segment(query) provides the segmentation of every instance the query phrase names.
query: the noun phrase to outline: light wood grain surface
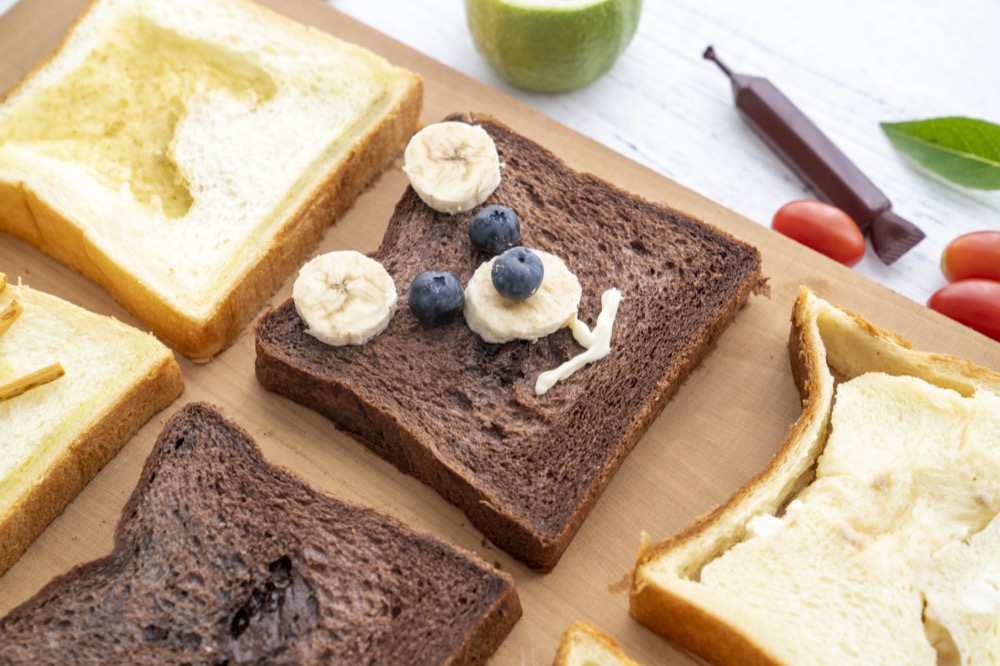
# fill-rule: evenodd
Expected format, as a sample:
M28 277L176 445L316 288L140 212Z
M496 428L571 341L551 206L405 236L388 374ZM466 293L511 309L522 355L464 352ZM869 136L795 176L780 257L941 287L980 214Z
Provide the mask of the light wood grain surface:
M833 51L822 30L786 37L786 49L764 34L749 8L711 3L647 3L645 19L634 47L608 77L582 92L552 97L519 94L494 81L476 62L457 3L331 2L380 25L369 29L314 0L269 0L266 5L363 45L424 75L427 86L425 119L434 120L456 110L485 110L558 152L574 167L597 173L644 196L690 212L760 247L773 292L769 298L755 296L625 462L555 570L544 575L528 570L483 539L458 512L425 486L399 473L314 413L261 390L253 375L253 333L247 329L234 346L206 365L181 361L188 387L181 400L137 434L0 581L0 613L6 612L62 570L109 552L113 528L166 415L188 400L215 401L253 434L270 460L290 468L323 490L389 511L418 528L433 531L514 574L526 614L493 660L499 664L550 664L560 632L576 619L589 619L616 636L635 659L647 664L692 663L691 658L629 618L626 583L642 531L663 539L719 503L767 463L799 408L788 365L786 345L790 308L799 283L808 283L820 294L910 338L920 348L958 354L1000 369L1000 346L923 308L907 290L931 289L931 252L908 255L890 270L865 262L879 283L811 253L759 224L775 207L804 192L741 123L729 103L726 82L699 54L709 40L736 66L770 76L795 99L800 86L814 90L802 102L848 151L897 202L898 209L922 225L946 211L952 226L972 218L996 226L997 197L968 194L928 178L897 158L871 124L891 112L897 118L936 114L944 108L940 90L962 77L921 71L919 81L906 85L904 56L869 61L854 52L874 49L868 41L845 31L845 48ZM5 89L54 45L83 0L25 0L0 19L0 89ZM22 243L0 235L0 268L32 285L133 324L138 323L99 288ZM328 233L318 251L348 247L368 252L378 245L384 224L406 184L397 162ZM969 72L961 86L983 87L961 101L960 113L987 116L999 93L986 89L986 76ZM891 14L858 4L812 20L832 30L849 13L878 12L891 32ZM448 56L486 81L485 85L441 63ZM917 89L930 81L938 88L923 94L935 110L924 115ZM972 55L941 51L937 65L951 57L971 68ZM404 30L409 34L417 51L381 33ZM996 45L982 41L969 49L996 60ZM774 24L794 25L794 7L789 3ZM451 42L457 56L434 52L436 42ZM802 53L825 49L826 55L802 64ZM840 112L831 114L824 104L847 97ZM271 301L277 304L291 293L289 280ZM948 13L941 3L919 3L929 12ZM892 89L887 89L882 66L896 72ZM636 91L631 107L621 107L626 88ZM997 14L987 1L979 5L984 16ZM434 4L437 20L419 16ZM936 34L935 21L929 18L925 35ZM840 138L837 128L857 127ZM838 64L837 54L854 53Z

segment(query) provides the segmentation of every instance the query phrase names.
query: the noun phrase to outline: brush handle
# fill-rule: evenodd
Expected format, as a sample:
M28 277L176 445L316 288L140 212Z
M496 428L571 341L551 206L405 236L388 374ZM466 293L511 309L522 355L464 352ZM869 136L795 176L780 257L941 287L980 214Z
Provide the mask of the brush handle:
M736 105L743 118L761 137L765 142L801 179L823 199L847 213L872 240L874 250L885 263L891 263L923 238L923 232L896 214L890 214L892 205L887 196L786 96L767 79L733 72L718 57L710 46L704 53L704 57L715 62L731 81Z
M809 186L826 200L846 212L866 231L872 219L891 207L890 200L823 132L768 80L756 77L748 77L751 81L736 92L736 105L744 119L782 160Z

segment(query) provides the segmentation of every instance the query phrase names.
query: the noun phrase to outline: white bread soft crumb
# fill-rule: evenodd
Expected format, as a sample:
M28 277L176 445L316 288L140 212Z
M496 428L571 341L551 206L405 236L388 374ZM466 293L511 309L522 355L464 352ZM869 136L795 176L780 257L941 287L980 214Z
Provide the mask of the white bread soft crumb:
M63 376L11 399L0 401L0 574L11 564L62 508L147 420L177 397L183 389L181 373L172 353L155 337L109 317L97 315L61 299L19 284L0 293L0 308L16 297L25 309L0 339L0 385L57 361L66 370Z
M249 320L266 298L257 282L278 286L274 255L303 259L331 220L322 210L306 210L320 198L330 196L344 209L363 182L333 194L349 161L370 179L386 165L384 135L405 134L420 102L420 79L365 50L243 0L99 0L90 7L52 59L29 75L0 106L0 228L37 244L109 289L157 334L191 357L209 356L236 336L231 319ZM25 212L21 183L53 212L52 217ZM64 108L72 108L75 124L65 122ZM155 49L155 59L142 55Z
M792 359L803 389L803 412L769 468L680 540L644 545L633 578L631 608L636 618L720 664L737 664L760 659L779 664L995 664L1000 653L1000 598L989 581L1000 580L1000 523L993 500L1000 488L1000 374L958 358L912 350L906 341L814 296L803 286L793 313ZM792 499L802 504L793 517L775 518ZM773 529L748 531L751 520Z

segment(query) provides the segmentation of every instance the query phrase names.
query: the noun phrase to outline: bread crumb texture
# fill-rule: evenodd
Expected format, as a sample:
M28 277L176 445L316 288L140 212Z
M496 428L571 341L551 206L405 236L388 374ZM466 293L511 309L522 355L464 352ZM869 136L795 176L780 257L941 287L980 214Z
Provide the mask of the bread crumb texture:
M264 315L257 329L257 377L264 386L321 412L400 468L420 478L463 509L477 527L501 548L538 568L552 568L619 465L688 374L706 354L761 279L759 252L706 223L629 193L591 175L575 171L548 150L489 116L469 114L458 119L482 125L494 140L505 167L501 184L486 203L508 205L520 216L522 245L561 257L583 288L578 317L592 327L601 310L601 294L618 287L623 296L607 357L585 367L541 397L534 390L538 376L581 353L568 327L533 342L487 343L461 320L433 329L426 328L403 306L385 331L364 346L332 348L309 337L290 303ZM379 249L374 254L404 290L420 272L430 267L450 270L465 284L488 257L470 242L467 229L474 210L452 216L434 212L409 189L398 203Z
M176 298L212 302L237 256L237 248L268 228L286 199L321 162L354 140L356 132L391 99L392 67L368 53L328 37L319 41L311 64L305 57L311 42L252 21L226 3L213 3L185 19L138 4L131 11L111 2L96 9L108 16L85 23L86 33L64 46L62 59L17 90L0 113L0 170L16 171L42 198L55 203L105 254L153 284L171 285ZM240 23L229 27L202 28L197 19Z
M56 297L19 284L0 293L0 308L15 298L24 306L21 314L0 338L0 385L58 361L64 369L65 375L0 403L0 573L13 563L27 546L138 429L183 391L183 379L172 353L153 336L105 316L98 315Z
M629 658L615 639L587 621L578 621L566 629L562 635L553 666L641 666L636 662Z
M1000 663L1000 416L1000 376L960 358L914 351L906 342L803 291L796 309L792 361L804 361L808 372L802 417L769 467L716 512L691 529L655 547L644 546L633 581L632 608L638 618L719 663L866 664L988 665Z
M54 297L25 287L8 290L24 304L24 311L15 323L0 339L0 383L14 379L58 360L67 371L63 377L10 400L0 402L0 498L11 500L43 474L53 457L64 455L66 448L99 417L131 390L134 382L151 374L169 353L155 338L109 318L93 314ZM0 298L0 306L9 299L6 292Z
M429 534L419 534L387 515L321 494L290 474L268 465L247 433L208 404L192 403L177 411L160 435L116 531L114 553L56 579L0 622L1 661L6 664L62 663L215 664L337 664L481 663L494 651L521 614L512 578Z
M869 655L889 655L898 663L938 663L933 643L953 643L969 664L994 664L998 655L997 627L1000 616L1000 521L994 520L1000 507L1000 397L983 391L968 399L914 378L868 373L839 386L829 439L818 464L816 480L801 494L779 525L738 545L703 568L700 585L742 606L747 627L760 636L779 631L788 662L853 664Z
M53 56L31 71L0 104L0 229L26 240L105 287L161 337L193 357L210 356L229 343L293 264L302 259L329 225L403 146L422 105L421 79L366 50L242 0L98 0L88 6Z
M52 158L89 167L93 175L111 189L129 188L141 205L162 209L167 218L179 218L188 212L193 201L189 182L173 156L173 142L178 124L195 96L228 95L253 107L275 96L275 80L257 64L220 44L194 40L137 15L128 17L115 25L78 68L37 92L31 103L18 106L0 129L0 141L38 145L39 151Z

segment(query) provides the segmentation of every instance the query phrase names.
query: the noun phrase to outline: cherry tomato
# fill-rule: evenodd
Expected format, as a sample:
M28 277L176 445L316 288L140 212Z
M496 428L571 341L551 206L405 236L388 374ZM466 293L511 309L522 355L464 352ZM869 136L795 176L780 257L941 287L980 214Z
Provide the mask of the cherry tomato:
M772 228L782 234L789 237L810 248L848 266L854 266L865 254L865 241L862 233L855 222L842 210L824 202L812 200L800 200L787 203L776 212L772 221Z
M1000 281L971 278L950 283L933 294L927 303L930 308L963 324L995 340L1000 342Z
M1000 281L1000 231L977 231L960 236L948 244L941 256L941 269L946 279L951 282L968 278L983 278Z

